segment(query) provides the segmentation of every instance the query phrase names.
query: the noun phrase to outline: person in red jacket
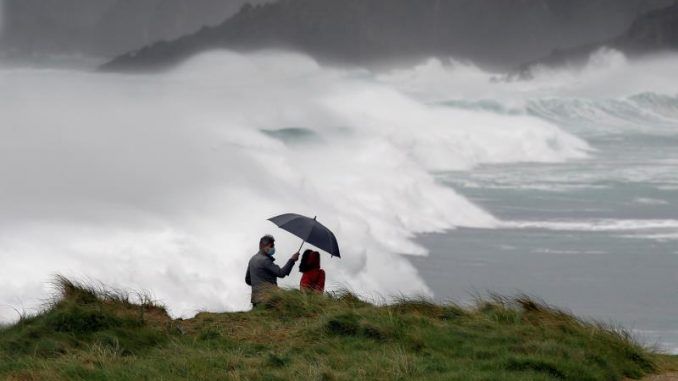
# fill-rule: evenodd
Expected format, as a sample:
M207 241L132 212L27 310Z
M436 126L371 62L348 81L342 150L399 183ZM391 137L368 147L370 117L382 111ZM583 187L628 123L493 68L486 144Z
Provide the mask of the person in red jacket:
M299 270L303 275L300 284L301 291L313 291L321 293L324 292L325 278L325 271L320 268L320 255L318 251L306 250L303 254L299 266Z

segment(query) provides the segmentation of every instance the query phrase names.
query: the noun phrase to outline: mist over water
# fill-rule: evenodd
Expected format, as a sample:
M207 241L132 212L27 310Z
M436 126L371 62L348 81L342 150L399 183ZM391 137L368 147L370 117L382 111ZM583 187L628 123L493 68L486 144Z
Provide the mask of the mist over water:
M635 234L634 221L645 217L571 215L557 221L506 214L455 189L476 185L482 189L535 186L561 192L575 185L588 186L603 175L623 182L643 176L646 181L678 186L674 176L660 165L619 173L579 170L595 164L610 138L637 136L676 136L678 96L671 70L678 61L675 57L659 57L632 64L616 52L599 52L585 69L537 70L530 81L502 81L502 77L462 63L445 64L433 59L414 68L376 75L367 71L324 68L306 56L281 52L246 54L219 51L200 55L168 73L149 75L104 74L71 70L0 68L0 273L0 321L16 319L12 306L32 310L48 296L50 275L58 273L81 279L93 279L115 287L152 290L174 316L189 316L200 310L239 310L248 308L249 291L243 281L246 262L257 249L258 238L269 231L278 237L278 262L284 262L300 243L265 220L284 211L314 215L337 233L344 259L323 258L331 290L346 287L368 297L435 294L409 258L428 254L416 236L460 227L492 230L538 228L573 231L592 228ZM530 179L517 171L485 171L493 166L560 165L573 165L565 180L548 171ZM645 233L669 236L678 228L677 217L663 214L638 223ZM640 206L656 205L663 200L647 196L637 201ZM298 275L282 281L283 286L296 286Z
M367 72L326 69L305 56L276 52L245 55L216 51L198 57L167 74L133 76L60 70L13 69L0 72L0 111L2 118L0 149L0 209L0 255L5 264L0 271L2 304L33 304L44 295L50 274L92 278L114 286L153 290L175 315L193 314L197 309L246 309L249 291L243 282L245 262L257 249L257 239L269 231L279 237L280 262L296 249L297 242L264 220L272 215L290 211L314 215L337 232L345 259L325 262L333 287L348 287L368 295L427 294L431 292L402 253L421 256L427 251L413 241L414 235L462 226L491 227L498 223L494 217L434 179L430 171L468 169L482 163L517 161L558 161L586 156L587 143L531 116L512 117L426 104L378 81ZM12 318L12 311L3 311L4 319ZM294 286L296 277L284 283Z

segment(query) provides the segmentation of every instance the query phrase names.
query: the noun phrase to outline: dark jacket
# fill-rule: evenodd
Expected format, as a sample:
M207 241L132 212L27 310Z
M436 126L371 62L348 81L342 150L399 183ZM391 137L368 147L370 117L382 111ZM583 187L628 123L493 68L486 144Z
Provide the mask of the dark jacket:
M245 282L252 287L251 303L256 304L262 302L263 293L268 289L277 287L277 278L282 278L289 275L294 265L295 261L291 259L281 268L274 263L274 258L261 252L259 252L250 259L245 278Z

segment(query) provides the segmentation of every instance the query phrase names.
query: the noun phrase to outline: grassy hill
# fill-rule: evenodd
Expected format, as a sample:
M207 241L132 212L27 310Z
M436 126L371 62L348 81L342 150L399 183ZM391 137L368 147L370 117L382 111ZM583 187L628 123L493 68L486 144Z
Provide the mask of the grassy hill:
M24 318L16 324L0 330L0 379L17 380L500 380L618 380L641 377L675 363L675 358L655 354L641 347L622 331L583 321L565 313L523 297L509 300L498 298L467 309L452 305L436 305L424 300L405 300L389 306L376 306L359 300L349 293L322 296L283 291L273 294L266 305L250 312L232 313L201 313L189 320L172 320L162 308L148 301L134 304L124 293L86 287L60 278L60 297L38 315Z

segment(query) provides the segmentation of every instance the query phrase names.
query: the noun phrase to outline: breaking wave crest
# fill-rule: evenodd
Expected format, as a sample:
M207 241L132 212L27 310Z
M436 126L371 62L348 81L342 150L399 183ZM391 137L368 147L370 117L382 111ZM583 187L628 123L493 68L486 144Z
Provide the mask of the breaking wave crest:
M490 112L505 115L528 115L537 117L571 129L579 134L590 135L639 131L645 133L674 131L678 123L678 93L675 81L666 80L672 78L678 61L678 55L662 55L634 61L627 60L621 53L606 48L595 53L584 67L555 69L544 67L533 67L529 80L517 80L510 77L484 72L471 65L453 61L446 63L433 59L413 69L403 70L380 76L380 80L430 102L445 105L452 108Z
M527 84L490 82L491 75L469 66L460 67L464 81L454 88L458 99L490 99L490 107L460 107L442 103L455 99L441 85L455 84L459 75L433 60L420 68L378 76L362 70L342 70L323 67L305 56L279 52L248 54L214 52L197 57L168 73L142 76L31 69L0 70L0 177L4 180L0 192L0 261L0 304L36 304L45 294L45 279L57 272L78 278L86 276L117 286L154 290L174 315L189 315L200 309L242 309L247 307L248 291L242 280L247 259L255 252L259 235L277 231L264 219L289 210L316 216L335 230L345 254L341 262L325 260L332 287L350 287L364 294L425 294L430 291L403 254L426 255L426 251L414 241L415 235L463 226L487 228L502 226L497 219L434 178L434 171L467 170L488 163L555 162L588 157L590 148L585 141L565 131L538 115L531 97L510 100L508 94L542 93L547 80L540 77ZM628 98L666 120L673 118L675 99L656 93ZM283 233L278 234L280 252L294 251L299 242ZM555 114L554 107L542 106L541 112ZM299 279L293 277L282 284L293 286ZM439 75L422 82L431 70ZM557 77L548 88L560 87ZM0 318L12 318L0 308Z

